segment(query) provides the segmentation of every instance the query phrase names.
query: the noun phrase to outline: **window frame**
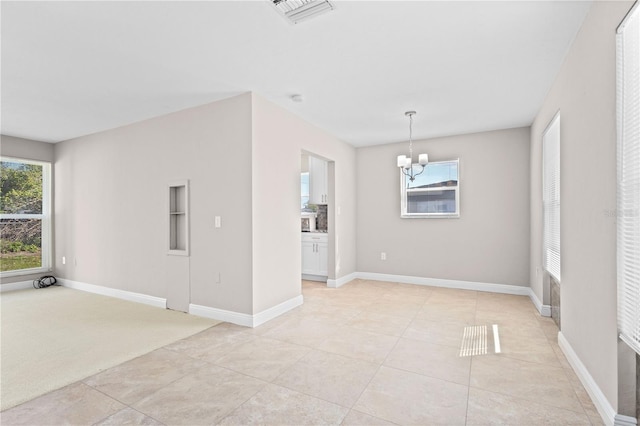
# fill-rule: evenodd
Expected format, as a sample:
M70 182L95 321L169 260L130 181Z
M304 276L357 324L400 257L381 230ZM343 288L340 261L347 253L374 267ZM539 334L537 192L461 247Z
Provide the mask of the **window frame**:
M52 187L52 166L51 162L42 161L6 156L0 156L0 161L41 166L42 170L42 213L38 214L26 214L28 213L10 214L0 213L0 219L37 219L41 220L41 266L37 268L31 268L6 271L0 271L0 278L12 277L26 275L48 272L52 270Z
M407 178L402 169L400 169L400 191L401 205L400 212L401 218L459 218L460 216L460 178L461 172L459 159L430 162L425 166L425 174L427 166L448 163L457 163L457 185L449 187L440 187L426 188L408 189L406 182ZM409 193L423 193L441 191L445 190L453 190L455 193L455 213L442 213L438 212L428 213L411 213L407 212L408 202L407 197ZM412 167L418 165L418 163L413 163Z
M640 252L640 195L637 191L640 184L640 126L638 114L640 110L640 83L634 78L640 70L640 3L636 2L617 29L616 36L616 75L617 161L617 208L616 212L617 240L617 250L618 330L620 339L640 355L640 277L638 256ZM629 51L632 56L628 58Z

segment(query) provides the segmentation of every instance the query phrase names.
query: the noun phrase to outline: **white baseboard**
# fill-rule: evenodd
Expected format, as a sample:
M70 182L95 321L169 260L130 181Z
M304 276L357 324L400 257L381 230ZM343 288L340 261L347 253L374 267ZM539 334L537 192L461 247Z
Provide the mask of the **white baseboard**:
M301 277L304 280L322 282L327 282L327 276L316 275L306 274L302 274Z
M357 278L358 278L358 274L359 273L355 272L344 276L337 279L328 279L327 282L327 287L334 288L338 288L347 283Z
M489 292L530 296L529 287L504 284L500 284L476 282L419 277L363 272L356 272L357 278L378 281L385 281L429 286L451 288Z
M593 402L604 423L608 426L634 426L638 424L635 418L618 414L603 393L567 340L564 336L562 332L558 332L558 343L569 363L582 383Z
M4 292L11 291L29 289L34 289L33 284L33 280L29 281L24 281L11 283L1 284L0 287L0 292Z
M253 315L252 327L256 327L291 310L303 304L303 298L302 294L297 296L270 308Z
M58 283L65 287L102 295L116 298L166 309L166 299L133 292L96 285L60 278L58 278Z
M534 305L540 314L542 316L547 317L551 317L551 306L549 305L543 305L541 301L539 300L534 291L530 288L529 289L529 296Z
M295 297L254 315L247 314L215 308L194 304L189 304L189 314L195 315L248 327L256 327L302 304L304 296L300 295Z
M188 313L194 315L217 320L248 327L252 327L253 321L252 315L231 311L194 304L189 304L189 308Z

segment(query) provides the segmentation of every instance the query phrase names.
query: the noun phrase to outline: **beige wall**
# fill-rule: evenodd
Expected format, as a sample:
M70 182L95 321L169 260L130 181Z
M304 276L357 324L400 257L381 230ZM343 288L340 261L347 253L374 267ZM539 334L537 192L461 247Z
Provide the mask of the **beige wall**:
M3 156L40 161L49 162L53 163L54 157L54 145L49 143L42 142L2 135L0 137L0 154ZM31 281L44 275L42 272L38 274L33 274L2 278L0 285L5 284L26 281ZM53 202L53 193L52 195L52 204ZM52 225L54 224L52 218Z
M301 151L307 151L334 162L336 186L334 193L330 190L330 202L329 225L331 231L329 244L336 248L330 251L330 261L329 278L340 278L355 271L355 223L356 217L355 194L356 190L355 171L355 149L291 113L255 94L253 98L253 260L254 282L254 312L259 312L300 294L301 263L300 194ZM340 214L335 213L339 207Z
M341 182L334 195L341 212L334 224L335 245L332 278L355 272L355 149L257 95L245 95L65 142L56 145L57 241L56 273L63 278L160 297L167 297L170 283L166 277L185 277L191 284L191 303L247 314L258 313L301 294L300 211L300 161L302 149L335 161L336 176ZM187 262L166 255L166 186L171 180L190 178L191 255ZM214 216L221 216L222 228L214 228ZM61 256L66 256L68 264L62 265Z
M524 286L528 285L529 226L529 128L521 128L433 139L414 142L414 154L427 152L431 162L460 158L460 203L461 215L459 219L400 219L400 173L396 165L396 156L408 152L408 143L399 143L358 149L358 196L357 271L432 278ZM387 253L387 261L380 260L380 252Z
M542 133L557 111L561 113L561 298L562 332L614 408L618 407L616 297L616 224L614 212L616 208L616 114L615 36L616 28L633 3L629 1L594 2L539 113L531 127L531 261L530 278L531 286L540 299L548 300L541 273L542 257L541 239L542 233L541 175Z
M240 96L84 137L59 143L55 145L56 239L55 274L67 279L159 297L166 297L170 283L166 277L180 275L191 283L191 303L248 314L252 314L251 219L251 94ZM190 179L191 256L188 260L188 269L173 271L176 258L167 256L167 186L173 179ZM221 216L222 228L214 228L214 216ZM62 255L68 259L65 266L61 261ZM219 273L222 281L216 284Z

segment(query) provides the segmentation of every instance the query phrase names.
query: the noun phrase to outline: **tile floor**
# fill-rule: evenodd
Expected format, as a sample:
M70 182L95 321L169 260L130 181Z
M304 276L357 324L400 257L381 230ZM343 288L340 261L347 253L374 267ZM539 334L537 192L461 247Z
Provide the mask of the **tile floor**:
M78 424L83 425L188 425L211 424L233 425L256 424L285 425L323 424L364 425L412 424L473 425L578 425L603 424L593 404L557 345L557 328L550 318L540 317L527 297L359 280L333 290L319 283L303 281L304 305L253 330L224 323L1 413L2 425ZM463 328L474 325L488 325L487 354L460 357ZM492 325L498 325L501 353L495 353Z

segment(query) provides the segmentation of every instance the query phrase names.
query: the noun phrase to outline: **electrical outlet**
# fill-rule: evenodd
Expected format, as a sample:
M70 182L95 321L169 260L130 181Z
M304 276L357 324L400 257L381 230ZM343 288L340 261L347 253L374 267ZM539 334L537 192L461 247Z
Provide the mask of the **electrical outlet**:
M219 216L215 216L214 221L215 225L215 228L221 228L221 217Z
M64 256L62 256L62 264L65 265L66 263L66 257Z
M386 261L386 254L385 252L381 252L380 259L384 261L385 259Z

